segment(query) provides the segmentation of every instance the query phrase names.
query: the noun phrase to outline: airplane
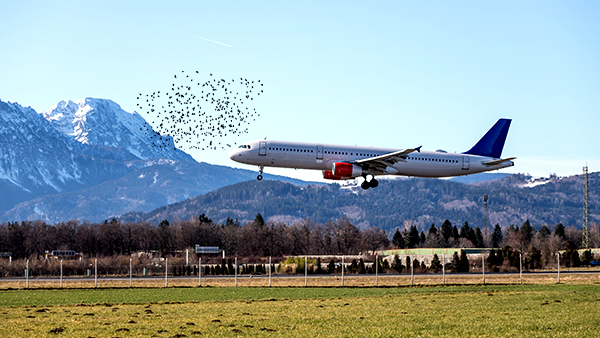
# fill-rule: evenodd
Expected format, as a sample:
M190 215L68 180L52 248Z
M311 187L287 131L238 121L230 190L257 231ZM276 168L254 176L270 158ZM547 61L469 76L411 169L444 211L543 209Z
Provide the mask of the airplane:
M230 159L236 162L259 166L259 172L257 179L261 181L264 167L274 167L322 170L324 179L335 180L347 180L363 176L364 180L361 184L362 189L376 188L379 183L375 176L392 175L399 175L413 177L454 177L495 170L513 166L515 157L500 158L512 119L502 119L498 120L480 140L469 150L462 153L449 153L440 149L433 151L422 151L421 147L398 149L352 146L269 140L255 140L246 142L229 152Z

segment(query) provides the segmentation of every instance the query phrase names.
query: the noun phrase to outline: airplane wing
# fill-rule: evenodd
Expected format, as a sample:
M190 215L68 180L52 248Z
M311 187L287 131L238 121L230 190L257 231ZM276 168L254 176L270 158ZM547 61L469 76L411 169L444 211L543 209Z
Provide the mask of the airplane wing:
M351 163L361 165L367 165L371 168L382 173L385 172L387 167L391 167L398 162L405 161L409 154L415 152L420 152L421 146L418 147L406 149L378 156L362 159L351 162Z
M482 163L485 165L489 165L489 166L493 165L497 165L508 161L511 161L517 158L515 157L511 157L509 158L493 160L485 162Z

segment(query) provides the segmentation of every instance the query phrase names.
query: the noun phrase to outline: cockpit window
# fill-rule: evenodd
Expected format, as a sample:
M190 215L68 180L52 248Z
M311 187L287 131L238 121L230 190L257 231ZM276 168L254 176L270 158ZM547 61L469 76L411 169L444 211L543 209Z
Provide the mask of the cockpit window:
M251 149L251 146L249 145L241 145L237 148L247 149Z

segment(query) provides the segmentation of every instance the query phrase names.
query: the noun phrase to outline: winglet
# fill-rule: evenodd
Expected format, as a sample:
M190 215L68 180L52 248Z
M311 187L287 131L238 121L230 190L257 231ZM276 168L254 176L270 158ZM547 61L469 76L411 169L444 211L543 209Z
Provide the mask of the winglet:
M420 147L416 147L415 150L420 153L422 146L418 146Z

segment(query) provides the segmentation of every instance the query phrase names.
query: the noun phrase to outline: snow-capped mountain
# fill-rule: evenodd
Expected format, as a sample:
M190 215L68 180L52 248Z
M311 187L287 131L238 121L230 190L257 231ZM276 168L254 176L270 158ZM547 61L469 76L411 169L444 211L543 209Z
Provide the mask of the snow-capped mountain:
M75 101L61 101L50 109L41 113L15 103L0 101L0 222L42 219L52 222L74 219L100 220L127 212L147 211L231 184L251 179L257 174L253 171L237 169L196 162L190 155L174 147L171 139L171 147L153 147L150 131L145 128L145 120L137 113L124 111L117 103L106 99L85 98ZM300 183L301 181L283 177L272 178Z
M136 112L128 112L124 110L115 102L107 99L100 99L87 97L76 101L64 100L59 102L54 106L42 114L56 129L81 144L119 149L123 150L139 159L144 160L158 158L169 159L179 161L194 161L191 156L175 147L172 138L168 137L168 147L153 147L151 136L158 135L153 131L148 131L145 119Z
M24 107L17 103L0 101L0 191L0 211L6 211L18 203L48 194L79 190L113 179L117 179L139 168L157 163L158 159L182 162L195 162L191 156L178 149L153 147L149 136L140 131L145 122L139 114L126 112L117 104L110 100L86 98L76 101L62 101L41 115L29 107Z

